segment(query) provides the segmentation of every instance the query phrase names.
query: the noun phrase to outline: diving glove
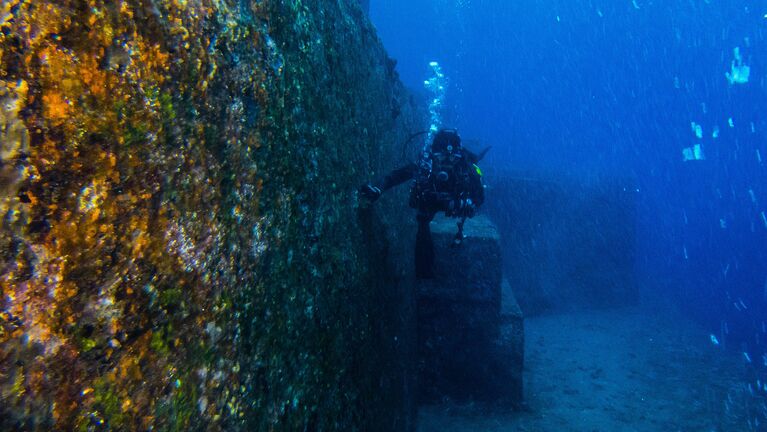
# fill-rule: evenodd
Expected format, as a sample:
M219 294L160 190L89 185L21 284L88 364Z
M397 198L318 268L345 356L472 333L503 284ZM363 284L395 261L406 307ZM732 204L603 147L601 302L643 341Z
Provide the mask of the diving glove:
M379 187L374 186L370 184L367 184L360 187L359 192L364 197L371 202L373 202L380 198L382 191Z

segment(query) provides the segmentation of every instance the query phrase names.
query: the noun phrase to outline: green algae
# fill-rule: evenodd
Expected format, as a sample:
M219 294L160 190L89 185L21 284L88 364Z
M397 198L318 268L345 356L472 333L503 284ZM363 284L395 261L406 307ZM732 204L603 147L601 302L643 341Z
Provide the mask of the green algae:
M167 332L159 330L152 333L152 338L150 344L150 348L156 353L163 356L167 356L169 354L170 350L164 338L163 333Z
M93 339L87 338L85 338L81 340L81 351L83 352L87 352L91 350L97 346L97 342Z
M182 432L188 430L192 424L192 419L195 414L199 414L196 404L197 397L198 397L196 388L184 377L177 380L171 396L158 402L155 408L154 414L158 418L163 420L158 426L158 430L169 432Z
M175 108L173 103L173 99L171 95L167 93L161 93L159 97L158 101L160 105L160 111L164 120L167 121L171 121L176 119L176 113Z
M94 381L93 386L93 391L95 403L94 405L96 417L100 419L106 419L106 426L110 428L119 430L125 426L128 418L121 408L124 398L118 394L117 390L109 380L105 378L101 378Z

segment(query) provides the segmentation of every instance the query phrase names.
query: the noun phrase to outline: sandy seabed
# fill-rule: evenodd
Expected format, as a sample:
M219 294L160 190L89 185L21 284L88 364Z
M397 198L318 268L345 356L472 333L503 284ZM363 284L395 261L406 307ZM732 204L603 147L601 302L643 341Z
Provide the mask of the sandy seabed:
M616 431L657 432L692 431L740 432L765 430L762 424L757 428L747 422L747 411L750 404L753 409L754 398L749 396L745 381L744 358L714 345L705 331L666 308L653 305L638 308L550 315L526 319L525 410L514 412L473 404L446 403L422 408L419 412L419 432L497 431L542 432L612 432Z

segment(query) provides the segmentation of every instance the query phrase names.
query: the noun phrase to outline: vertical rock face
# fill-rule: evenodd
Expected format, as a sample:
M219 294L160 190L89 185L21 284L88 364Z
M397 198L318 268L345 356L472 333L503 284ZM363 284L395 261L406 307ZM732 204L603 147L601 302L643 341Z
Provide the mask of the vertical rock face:
M370 5L370 0L359 0L360 6L364 12L369 13Z
M419 398L422 403L435 403L447 398L460 401L482 401L514 406L522 401L522 374L524 341L522 317L508 283L503 280L500 243L497 229L486 217L480 216L466 221L464 233L469 237L457 248L453 244L457 229L454 219L438 218L432 224L436 258L435 267L436 279L419 282L417 298L419 363Z
M353 190L364 179L394 165L402 150L395 146L420 125L414 109L357 1L139 0L17 0L0 4L0 173L2 228L0 232L0 430L408 430L407 339L392 342L409 324L399 261L388 259L406 250L371 213L357 211ZM382 211L395 224L402 206L393 200Z

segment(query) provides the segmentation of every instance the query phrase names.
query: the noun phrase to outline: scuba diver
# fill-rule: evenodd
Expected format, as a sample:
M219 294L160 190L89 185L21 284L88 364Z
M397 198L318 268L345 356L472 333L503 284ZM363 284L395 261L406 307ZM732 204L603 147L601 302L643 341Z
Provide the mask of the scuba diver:
M359 188L359 193L370 202L375 202L386 190L413 179L409 202L410 207L417 210L418 228L415 247L415 265L416 277L420 279L434 279L433 267L434 253L429 223L440 210L447 216L460 219L454 245L460 245L463 239L463 225L466 219L474 216L477 209L484 201L484 187L481 180L482 174L477 164L488 151L489 147L477 155L462 147L460 138L456 130L444 129L437 132L430 147L425 148L418 163L411 163L393 171L381 181L374 184L368 183Z

